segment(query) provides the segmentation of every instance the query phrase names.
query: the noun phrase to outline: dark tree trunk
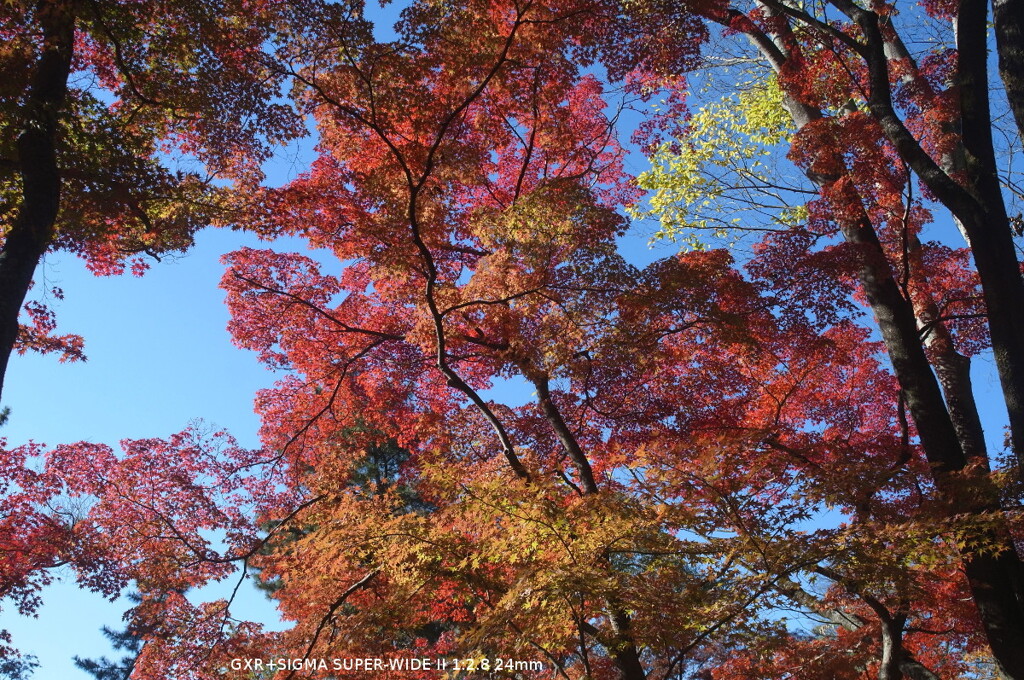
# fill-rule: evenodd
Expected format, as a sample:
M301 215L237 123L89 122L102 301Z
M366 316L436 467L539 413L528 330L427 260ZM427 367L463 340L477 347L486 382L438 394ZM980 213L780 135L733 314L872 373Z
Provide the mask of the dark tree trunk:
M841 225L846 240L864 248L860 280L879 324L883 339L919 434L925 454L932 466L936 486L950 505L950 515L969 515L1000 510L997 495L982 479L977 488L951 474L965 469L967 459L935 378L918 338L914 313L909 301L902 296L884 258L884 253L873 228L865 216L860 223ZM971 591L997 663L1006 676L1018 680L1024 678L1024 569L1008 531L996 527L976 537L983 544L1001 550L996 557L984 552L965 552L962 556ZM892 658L890 680L902 677L899 654ZM977 489L986 489L987 493L979 494Z
M564 450L575 463L584 494L596 494L600 492L590 463L554 401L550 392L549 379L547 375L530 367L525 363L521 363L520 368L524 375L535 387L540 408L552 430L558 438ZM631 618L621 605L613 601L607 601L607 609L612 635L611 644L604 642L619 673L619 680L646 680L647 675L640 658L640 653L632 634ZM601 559L611 572L612 568L606 553Z
M982 285L994 355L1008 414L1013 449L1019 463L1024 467L1024 315L1019 313L1020 300L1024 300L1024 281L1021 277L999 180L992 137L987 74L987 0L960 0L956 22L958 45L957 83L959 96L961 137L965 168L969 186L962 186L945 172L937 161L930 156L904 124L894 107L886 45L878 15L849 0L829 0L857 24L865 36L862 54L868 67L868 105L871 113L901 157L961 224L968 238Z
M1006 550L997 555L985 554L973 554L964 560L964 566L973 598L986 631L986 635L998 668L1006 679L1021 680L1024 676L1024 603L1024 575L1017 553Z
M1022 310L1024 287L999 178L992 135L987 72L987 0L961 0L957 19L958 51L958 80L966 167L978 208L960 217L970 239L970 245L982 284L995 360L1008 413L1013 448L1019 461L1024 464L1024 314ZM1016 9L1018 15L1012 19L1004 18L1004 31L1012 33L1012 26L1023 21L1024 4L1019 0L1011 0L1002 11ZM1012 52L1012 37L1010 44L1004 39L1004 51ZM1017 49L1021 48L1018 32Z
M906 400L907 407L916 425L922 446L937 475L947 475L966 466L966 458L948 411L938 382L919 339L915 314L910 301L903 297L901 290L894 278L877 235L866 213L856 222L843 222L840 226L846 241L859 247L861 263L859 279L876 318L886 348ZM848 199L854 206L862 200L851 190Z
M855 219L842 220L840 227L846 241L858 247L861 260L859 278L874 315L939 490L947 500L950 516L1000 511L998 496L984 479L975 488L955 474L967 466L967 452L978 447L965 446L956 427L922 343L915 311L896 281L870 219L862 208ZM832 1L860 25L868 42L865 54L870 70L871 90L870 109L910 166L928 183L941 201L944 192L952 202L942 201L966 224L988 227L977 236L986 242L974 254L983 283L994 344L1003 348L996 356L1012 426L1019 414L1020 435L1024 440L1024 313L1015 321L1006 304L1024 300L1024 288L1011 245L1001 241L1010 238L1008 222L988 224L976 198L954 183L923 151L892 109L887 62L877 16L846 0ZM996 527L975 538L997 554L964 551L962 560L984 629L1001 672L1008 678L1024 680L1024 567L1006 528ZM986 130L967 145L968 164L985 159L983 134L990 135L986 91L983 99L969 81L963 100L976 118L983 107ZM790 56L779 46L797 44L783 35L778 42L750 27L750 39L777 71ZM798 128L821 117L821 111L789 97L785 103ZM1003 206L995 174L995 195L983 176L978 181L979 190L996 203L995 212ZM823 187L841 178L807 175L816 184ZM854 206L863 205L860 197L849 184L847 200ZM1018 367L1022 401L1014 398ZM963 28L976 39L977 27L969 21ZM1024 441L1019 449L1014 441L1018 457L1024 455ZM892 672L902 674L897 662ZM1009 271L1008 260L1013 260L1013 272ZM975 49L968 36L968 50Z
M993 0L994 26L1000 73L1006 91L1006 95L1020 134L1024 137L1024 0Z
M58 120L67 92L67 81L70 73L74 40L74 16L71 5L43 0L37 4L36 15L42 29L43 45L22 111L22 127L17 137L18 166L21 182L21 198L17 213L0 252L0 397L2 397L3 380L18 334L18 317L38 262L53 239L54 227L60 205L61 180L57 162L58 136Z
M616 638L616 648L609 650L613 661L619 672L619 680L646 680L647 676L639 657L639 653L631 635L631 622L628 615L618 606L613 606L610 618L611 626Z

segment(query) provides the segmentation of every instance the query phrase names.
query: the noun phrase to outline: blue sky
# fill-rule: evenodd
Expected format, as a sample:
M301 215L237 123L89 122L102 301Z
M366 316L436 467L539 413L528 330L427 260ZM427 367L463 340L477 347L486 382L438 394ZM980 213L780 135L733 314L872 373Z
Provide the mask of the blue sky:
M254 391L271 383L275 376L257 364L254 354L234 349L225 327L229 316L217 285L223 270L219 255L243 245L257 246L256 238L239 233L212 229L200 232L196 247L184 257L158 263L143 277L94 277L76 257L60 254L48 256L35 279L64 288L67 298L56 306L61 330L85 336L87 363L61 364L52 356L27 355L13 358L5 385L5 401L12 409L10 420L0 432L12 446L31 440L54 444L84 440L115 445L121 438L162 437L181 430L195 418L229 429L243 446L257 447L258 420L251 408ZM35 679L91 677L74 667L71 657L111 654L99 628L104 624L116 629L129 602L107 603L99 595L78 590L70 570L61 570L62 582L46 591L38 619L26 619L6 610L0 615L0 627L12 632L16 647L39 658L41 664ZM252 590L245 599L261 609L248 612L264 620L273 620L272 610L262 594Z

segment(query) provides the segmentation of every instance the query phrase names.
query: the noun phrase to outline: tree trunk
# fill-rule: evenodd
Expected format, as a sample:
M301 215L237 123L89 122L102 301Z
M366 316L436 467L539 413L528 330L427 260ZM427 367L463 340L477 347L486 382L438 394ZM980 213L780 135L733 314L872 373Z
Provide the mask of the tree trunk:
M18 317L38 262L53 239L55 223L60 205L61 180L57 162L58 136L58 120L67 92L67 81L70 73L74 40L74 15L70 5L44 0L37 4L36 14L42 29L43 45L22 111L22 128L17 138L18 164L21 180L21 199L18 211L0 251L0 397L2 397L3 380L18 334Z
M970 245L982 284L995 360L1007 409L1014 452L1024 468L1024 286L999 178L992 135L987 70L987 4L985 0L961 0L957 20L958 64L957 70L966 168L978 210L971 211L970 219L961 218L970 238ZM1016 46L1018 59L1021 49L1019 29L1024 5L1020 0L1011 0L1002 6L1004 34L1003 51L1011 60ZM1012 35L1015 24L1018 31L1016 45ZM1017 17L1007 17L1014 9Z
M865 247L860 279L879 324L884 342L907 401L908 409L914 419L925 454L932 466L936 487L949 503L951 516L1000 511L998 496L985 479L976 480L985 493L981 493L967 481L952 474L963 470L968 462L957 431L945 406L937 381L918 338L913 310L887 269L881 245L865 214L861 223L841 225L846 240ZM997 663L1006 676L1018 680L1024 679L1024 569L1008 532L1004 527L996 527L976 537L985 547L1001 550L995 557L983 551L963 552L962 556L971 591ZM893 657L892 680L901 677L899 657Z
M993 0L993 10L996 45L999 61L999 71L1006 91L1006 95L1020 134L1024 137L1024 0Z
M628 615L617 605L612 605L610 617L611 626L615 635L617 648L609 650L613 661L619 672L619 680L646 680L646 673L640 660L638 650L632 638L631 629L631 622Z
M916 659L902 646L902 627L905 622L905 617L896 622L886 613L884 617L879 610L869 604L879 617L882 624L882 658L880 662L879 677L893 679L901 676L915 680L941 680L936 674ZM826 618L834 624L852 632L866 628L869 624L859 617L826 605L820 600L806 591L794 580L786 578L778 581L780 592L801 606ZM898 622L901 628L897 631L893 627Z
M938 490L946 498L951 516L1000 511L998 497L986 480L979 480L983 494L956 474L967 466L967 456L918 332L915 310L898 285L870 219L861 206L862 201L852 184L847 184L845 200L858 208L856 218L841 220L840 228L846 241L860 248L860 282L877 320L884 343L917 430ZM1006 528L997 527L976 537L980 543L999 554L968 552L961 553L973 597L999 669L1007 678L1024 679L1024 567ZM990 251L982 246L982 256L975 255L979 272L986 266L989 278L985 293L989 314L1007 314L992 325L993 345L999 330L1004 362L999 370L1012 422L1017 404L1013 400L1013 380L1003 379L1018 361L1024 386L1024 345L1014 357L1009 349L1016 346L1014 323L1020 326L1024 340L1024 314L1019 322L1011 322L1004 295L1022 282L1018 272L1006 277L1006 257L1014 259L1012 242L995 265L986 256ZM868 60L871 71L871 109L902 154L922 150L905 129L892 110L883 42L875 14L843 2L844 8L861 25L868 40ZM789 57L779 45L796 45L795 41L774 40L749 25L747 35L777 71ZM787 96L784 102L798 129L822 116L819 110ZM823 186L841 181L841 177L808 176L816 185ZM966 205L975 202L953 189L952 195ZM977 216L960 209L957 214L966 223ZM911 167L921 166L925 160L915 157L907 159ZM922 168L946 176L929 157L931 168ZM1024 436L1024 403L1020 403L1021 431ZM994 272L1001 272L999 281L993 281ZM989 300L991 288L996 310ZM1024 299L1023 286L1017 304ZM842 153L825 149L822 153ZM984 233L971 238L986 238ZM1024 447L1015 451L1024 455Z
M909 295L922 339L942 390L952 423L955 429L963 451L968 461L980 463L989 468L987 447L970 376L971 364L970 358L958 352L949 330L941 318L941 311L931 294L924 273L923 249L920 241L915 235L905 235L907 251L905 266L909 271L903 274L911 283Z
M1017 553L1006 550L997 555L983 554L973 554L964 560L964 566L974 600L985 628L988 641L999 670L1006 679L1019 680L1024 678L1024 589L1024 576Z

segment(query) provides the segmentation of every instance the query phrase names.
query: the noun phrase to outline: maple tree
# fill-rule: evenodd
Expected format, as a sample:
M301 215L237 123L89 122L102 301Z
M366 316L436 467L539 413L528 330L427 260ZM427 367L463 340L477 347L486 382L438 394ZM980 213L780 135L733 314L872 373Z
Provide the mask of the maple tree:
M111 595L130 585L141 593L127 632L143 641L133 678L333 677L337 670L304 663L320 659L456 657L522 662L501 671L520 677L608 678L977 678L994 658L1003 677L1021 677L1014 664L1016 554L1013 474L991 473L965 367L990 341L978 299L993 286L971 268L968 251L922 240L929 207L912 198L899 144L886 142L863 72L821 45L819 30L870 63L870 16L858 29L812 21L789 5L730 12L719 2L671 7L572 0L469 0L458 3L416 2L404 11L395 42L377 42L359 4L296 3L261 59L273 78L294 81L297 107L318 126L318 154L307 172L283 188L244 186L234 195L235 222L265 237L298 236L331 258L250 248L228 254L224 279L235 342L286 375L257 398L263 449L244 450L226 435L190 429L166 439L125 440L120 453L98 444L14 447L3 458L0 592L31 612L54 564L72 563L83 586ZM620 210L640 197L625 171L609 94L594 61L644 95L678 86L706 34L701 16L752 37L778 73L738 96L742 112L696 113L655 159L675 167L653 176L670 219L700 226L719 187L704 172L716 160L746 173L733 192L764 190L776 179L762 163L787 144L816 201L783 206L769 233L742 262L724 249L686 252L636 267L618 249L628 225ZM293 627L277 634L232 617L230 600L196 604L189 591L232 574L258 578ZM906 107L908 117L921 114L927 150L957 148L946 108ZM435 669L385 668L345 673L354 677L438 677ZM778 614L793 603L825 628L797 633ZM298 658L298 669L239 668L232 659ZM518 384L524 402L502 403L490 389ZM879 340L857 310L865 302L878 318ZM669 26L696 38L682 50Z
M251 163L263 157L266 137L283 137L300 132L286 107L277 102L278 85L258 58L261 43L271 34L274 6L227 2L139 3L45 0L8 2L0 10L0 34L5 42L0 57L6 76L0 94L3 131L0 188L3 198L3 244L0 250L0 387L12 351L61 351L63 360L84 358L81 337L57 334L54 314L42 299L22 307L38 263L46 252L59 249L82 255L96 274L122 273L128 265L138 275L148 266L139 256L184 250L191 244L193 233L217 215L217 192L210 180L253 173ZM201 171L170 162L174 150L204 164ZM43 291L43 296L62 297L62 290ZM18 324L24 310L30 323Z

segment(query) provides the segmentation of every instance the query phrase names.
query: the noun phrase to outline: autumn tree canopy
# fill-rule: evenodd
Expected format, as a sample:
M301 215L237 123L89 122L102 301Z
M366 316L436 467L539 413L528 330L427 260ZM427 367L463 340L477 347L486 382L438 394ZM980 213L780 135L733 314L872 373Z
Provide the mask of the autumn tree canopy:
M183 71L164 72L146 3L131 4L122 39L82 40L84 54L107 55L95 115L116 116L133 101L146 127L145 167L161 168L155 140L170 139L215 168L220 158L237 182L218 197L216 221L260 234L269 247L227 253L223 280L235 343L281 375L256 397L262 448L245 450L227 434L194 427L169 437L121 441L121 451L97 443L10 446L0 468L0 593L23 611L33 611L55 565L72 564L82 586L107 594L137 590L126 633L143 641L131 678L440 677L435 669L338 670L316 659L486 659L493 677L647 678L1024 678L1024 573L1021 569L1018 460L1024 453L1024 316L1012 313L1024 297L1011 215L1015 168L995 145L985 55L985 5L828 4L550 0L423 0L404 8L395 41L380 43L362 3L294 3L202 8L233 47L207 52L175 43ZM289 83L292 106L317 132L316 156L302 175L281 188L258 186L259 144L271 134L230 116L251 106L272 122L277 84ZM292 627L280 634L232 617L230 601L197 603L191 592L214 580L255 577ZM982 429L969 363L978 356L994 356L1009 419L1005 456ZM640 267L622 247L630 215L658 217L664 233L695 245ZM995 36L1011 106L1018 107L1019 14L998 5ZM626 171L630 141L622 110L648 110L635 138L652 160L637 179ZM182 73L193 103L181 133L161 96ZM273 247L285 235L331 255L331 261ZM907 31L960 41L912 53ZM298 668L253 668L233 660L299 659ZM929 236L943 219L954 219L966 241ZM721 77L701 70L726 48L733 68ZM239 145L209 146L222 124L239 133ZM101 236L108 245L125 234L111 216ZM230 101L201 77L210 63ZM218 74L251 75L252 92ZM103 27L102 14L81 15L82 25Z

